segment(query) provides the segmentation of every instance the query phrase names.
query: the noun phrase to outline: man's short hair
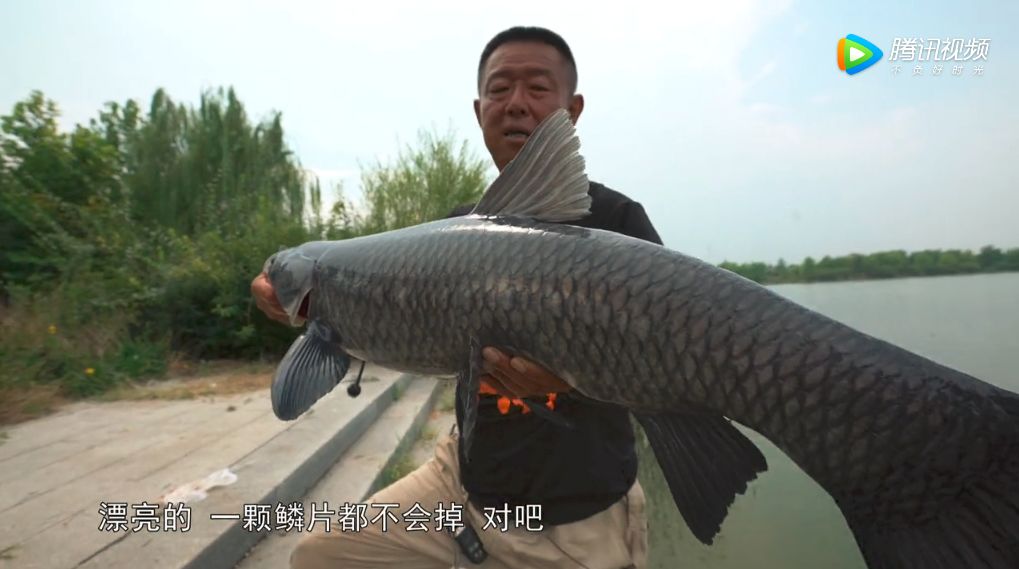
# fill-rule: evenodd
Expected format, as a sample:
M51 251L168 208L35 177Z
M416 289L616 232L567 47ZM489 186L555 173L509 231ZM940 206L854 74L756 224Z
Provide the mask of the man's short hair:
M572 53L568 45L562 37L550 30L540 27L534 27L516 26L500 32L489 41L482 52L478 68L478 88L480 93L485 67L492 54L498 47L510 42L535 42L547 44L555 48L568 63L568 88L570 96L575 93L577 86L577 67Z

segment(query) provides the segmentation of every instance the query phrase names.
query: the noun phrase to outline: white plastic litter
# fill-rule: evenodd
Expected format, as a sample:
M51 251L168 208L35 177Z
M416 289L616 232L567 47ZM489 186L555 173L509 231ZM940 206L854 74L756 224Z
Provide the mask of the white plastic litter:
M189 482L177 487L160 497L159 501L165 503L191 503L203 500L208 496L208 492L211 488L233 484L239 479L228 467L214 472L203 478Z

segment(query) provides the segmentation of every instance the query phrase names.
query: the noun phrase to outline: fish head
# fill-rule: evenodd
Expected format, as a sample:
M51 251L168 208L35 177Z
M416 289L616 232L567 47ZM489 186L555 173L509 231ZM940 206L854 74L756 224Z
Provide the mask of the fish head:
M277 299L287 314L291 325L297 326L304 320L297 314L305 298L311 291L313 287L313 274L316 263L316 258L300 248L292 248L279 251L268 258L264 265L263 269L274 289Z

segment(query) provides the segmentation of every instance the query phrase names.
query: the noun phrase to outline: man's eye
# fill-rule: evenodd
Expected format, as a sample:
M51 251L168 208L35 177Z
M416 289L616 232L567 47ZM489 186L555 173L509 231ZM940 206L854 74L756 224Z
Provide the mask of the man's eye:
M508 91L508 87L503 85L497 85L499 86L494 86L490 87L489 92L494 94L503 93L507 91Z

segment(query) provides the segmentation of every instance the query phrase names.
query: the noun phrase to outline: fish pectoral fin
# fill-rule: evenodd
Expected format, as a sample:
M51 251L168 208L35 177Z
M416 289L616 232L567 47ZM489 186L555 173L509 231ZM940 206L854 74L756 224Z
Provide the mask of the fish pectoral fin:
M469 340L469 360L464 370L458 373L457 381L462 384L465 396L464 413L461 432L462 450L465 462L469 462L480 401L480 379L484 372L482 366L482 356L480 342L472 336Z
M542 221L557 222L581 219L590 212L589 181L586 174L584 159L579 153L580 143L568 112L560 109L546 117L531 134L521 150L485 192L472 212L479 215L514 215L531 217Z
M765 459L758 448L728 420L721 415L669 413L633 413L645 432L667 482L677 507L693 533L702 543L711 544L736 496L746 490L748 483L768 468Z
M312 322L306 332L293 343L277 368L271 387L271 400L275 415L282 420L294 420L309 409L315 402L328 393L340 382L349 369L350 357L335 343L328 341L317 324Z

